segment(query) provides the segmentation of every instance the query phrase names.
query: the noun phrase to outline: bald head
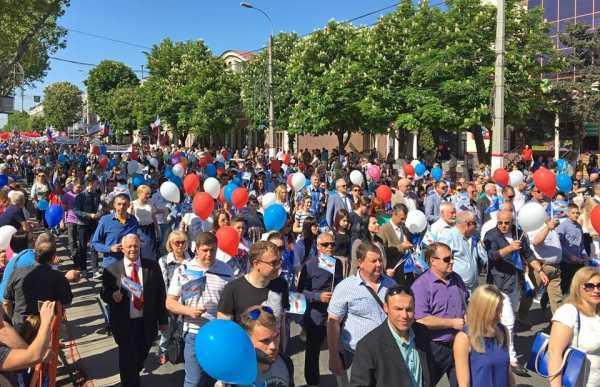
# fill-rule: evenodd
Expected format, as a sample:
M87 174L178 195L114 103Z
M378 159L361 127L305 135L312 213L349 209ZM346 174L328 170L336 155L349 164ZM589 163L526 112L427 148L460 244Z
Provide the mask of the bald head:
M493 183L487 183L484 189L486 194L490 196L492 196L496 194L496 185Z
M406 178L402 178L398 180L397 185L398 189L403 193L407 191L410 186L410 181Z
M346 193L346 185L347 187L346 181L342 178L336 180L336 190L341 193Z

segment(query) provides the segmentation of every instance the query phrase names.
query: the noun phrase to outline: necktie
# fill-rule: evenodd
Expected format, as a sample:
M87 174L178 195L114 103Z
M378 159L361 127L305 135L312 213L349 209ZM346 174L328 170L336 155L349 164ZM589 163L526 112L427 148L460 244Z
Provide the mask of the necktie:
M131 280L137 284L141 284L140 281L138 274L136 262L132 264ZM134 307L138 310L142 310L143 306L143 295L139 298L134 296L133 299L133 303Z

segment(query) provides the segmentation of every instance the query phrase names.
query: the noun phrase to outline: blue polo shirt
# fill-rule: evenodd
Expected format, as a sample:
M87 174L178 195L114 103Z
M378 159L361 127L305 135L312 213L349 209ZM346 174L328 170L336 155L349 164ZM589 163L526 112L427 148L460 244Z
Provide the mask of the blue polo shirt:
M105 268L116 261L121 260L123 256L122 252L113 252L110 250L111 246L120 243L124 236L131 233L136 234L138 229L138 223L134 216L129 215L123 224L118 220L113 212L110 213L101 217L91 242L94 248L98 252L103 253L103 265Z

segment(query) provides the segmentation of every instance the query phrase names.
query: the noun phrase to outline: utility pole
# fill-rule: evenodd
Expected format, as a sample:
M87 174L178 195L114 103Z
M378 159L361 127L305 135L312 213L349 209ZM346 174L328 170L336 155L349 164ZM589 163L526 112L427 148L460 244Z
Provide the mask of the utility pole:
M268 110L269 118L268 141L271 147L276 148L275 144L274 127L274 105L273 96L272 73L272 42L273 38L272 33L269 35L268 48L268 90L269 106Z
M504 84L505 80L504 73L505 43L505 0L497 0L497 21L495 49L496 53L495 74L494 123L493 127L492 146L491 172L498 168L503 168L504 148Z
M145 79L144 78L144 66L142 63L141 68L141 80Z

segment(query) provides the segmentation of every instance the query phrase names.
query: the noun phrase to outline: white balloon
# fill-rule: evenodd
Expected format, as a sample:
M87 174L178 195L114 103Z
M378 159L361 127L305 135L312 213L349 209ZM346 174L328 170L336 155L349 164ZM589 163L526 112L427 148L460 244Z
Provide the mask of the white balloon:
M427 226L427 219L425 215L422 211L418 210L412 210L408 212L405 223L406 226L411 233L419 233L425 230Z
M7 225L0 227L0 250L5 250L9 247L10 243L11 240L13 236L17 231L17 230L14 226L10 225Z
M180 199L180 193L179 189L175 183L169 181L165 181L167 182L162 183L159 190L161 195L165 200L175 203L179 203Z
M127 171L129 175L133 175L137 173L140 168L140 167L139 163L135 160L130 160L127 165Z
M523 173L519 170L514 170L509 173L509 184L514 187L515 187L523 182L524 178L524 177Z
M217 179L213 177L209 177L203 182L204 191L208 193L213 199L217 199L219 195L220 191L220 184L218 180Z
M521 208L518 214L517 219L519 225L525 232L529 232L534 231L542 227L545 221L546 213L544 207L540 204L536 202L528 202Z
M173 174L181 178L182 176L183 178L184 172L185 172L183 166L180 164L182 163L177 163L172 169Z
M419 160L415 159L413 160L412 160L410 164L414 167L416 167L420 162Z
M350 181L355 185L362 186L364 179L363 174L359 171L357 170L353 170L350 174Z
M276 197L274 193L272 192L268 192L262 196L262 205L263 209L265 209L276 202Z
M153 166L156 170L158 167L159 163L157 159L153 157L151 158L150 158L149 162L151 166Z
M295 191L299 191L303 188L304 188L306 182L306 178L303 173L299 172L294 174L293 173L291 180L291 184Z

